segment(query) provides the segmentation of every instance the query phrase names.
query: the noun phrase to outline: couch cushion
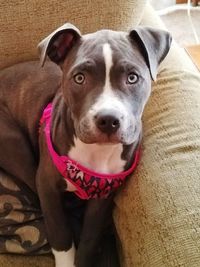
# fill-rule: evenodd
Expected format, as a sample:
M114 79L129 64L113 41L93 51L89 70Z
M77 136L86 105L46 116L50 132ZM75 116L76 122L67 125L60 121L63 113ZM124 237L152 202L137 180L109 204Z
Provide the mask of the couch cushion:
M137 267L170 267L187 266L194 267L199 266L200 258L200 154L200 75L185 71L179 72L171 72L169 70L159 75L157 82L153 86L153 92L144 114L144 131L141 163L135 173L116 200L117 206L115 213L115 220L120 237L122 241L124 256L124 266L128 267L132 266Z
M39 254L49 253L51 250L47 240L43 217L40 207L38 198L25 184L14 180L13 177L0 170L0 253L5 253L26 254L30 255Z
M29 267L27 266L34 267L55 267L53 256L48 255L38 256L25 256L7 255L0 255L0 266L5 267Z
M84 1L86 0L77 1L63 0L59 1L55 0L49 1L27 1L29 0L15 1L2 1L0 8L0 23L1 27L0 36L0 69L7 66L23 61L31 60L38 57L36 47L40 40L50 33L56 28L67 22L74 23L83 33L95 31L102 28L108 28L118 30L127 30L137 25L140 20L147 0L136 0L126 1L122 0L104 1L98 0L94 1L90 0Z

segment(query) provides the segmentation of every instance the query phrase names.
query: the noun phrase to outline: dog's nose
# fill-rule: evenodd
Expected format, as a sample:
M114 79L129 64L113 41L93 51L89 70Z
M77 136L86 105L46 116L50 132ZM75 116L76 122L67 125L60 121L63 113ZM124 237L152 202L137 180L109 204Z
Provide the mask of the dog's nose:
M120 122L119 118L115 116L108 113L102 112L95 116L95 120L97 128L102 132L107 134L109 135L115 133L116 133L120 126Z

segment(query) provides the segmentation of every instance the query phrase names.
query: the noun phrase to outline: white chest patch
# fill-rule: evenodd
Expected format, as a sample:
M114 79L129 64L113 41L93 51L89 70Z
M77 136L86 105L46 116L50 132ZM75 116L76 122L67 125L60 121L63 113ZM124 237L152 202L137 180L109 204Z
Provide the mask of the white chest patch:
M80 139L75 139L74 141L75 145L76 146L72 147L68 154L70 158L74 159L82 165L96 172L103 173L111 174L115 174L120 172L123 171L124 166L125 162L122 158L121 160L121 155L123 148L124 147L120 144L103 144L105 145L97 144L87 144L83 143Z

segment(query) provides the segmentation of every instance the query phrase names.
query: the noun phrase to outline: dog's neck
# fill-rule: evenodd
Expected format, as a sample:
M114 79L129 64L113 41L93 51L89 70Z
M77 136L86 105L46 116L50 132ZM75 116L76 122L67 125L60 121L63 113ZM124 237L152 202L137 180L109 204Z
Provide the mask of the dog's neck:
M118 173L124 170L124 169L126 162L121 156L123 151L123 146L120 144L87 144L83 143L80 139L76 138L75 139L75 145L69 150L68 155L70 158L74 159L86 167L94 171L101 173L106 173L113 174Z
M71 118L71 114L69 110L65 104L63 98L58 95L54 101L54 105L53 120L54 122L51 130L52 134L52 138L53 144L57 152L61 155L67 155L74 160L75 160L84 166L94 171L101 173L106 173L113 174L121 172L129 168L134 158L133 156L138 142L131 145L126 146L121 144L88 144L84 143L77 137L76 137L73 124L73 120Z

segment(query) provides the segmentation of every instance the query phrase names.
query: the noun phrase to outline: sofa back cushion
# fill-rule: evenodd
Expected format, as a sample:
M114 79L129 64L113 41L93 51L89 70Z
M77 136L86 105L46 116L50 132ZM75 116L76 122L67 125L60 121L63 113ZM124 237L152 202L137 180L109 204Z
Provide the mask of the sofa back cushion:
M82 0L78 1L62 0L58 1L54 0L49 1L41 0L30 1L26 0L18 1L10 0L12 1L2 1L0 8L0 24L1 28L0 33L0 69L13 64L38 58L37 49L37 45L41 39L66 22L70 22L76 25L81 31L83 33L95 31L102 28L108 28L116 30L128 30L138 24L141 18L147 0L131 0L127 1L123 0Z

